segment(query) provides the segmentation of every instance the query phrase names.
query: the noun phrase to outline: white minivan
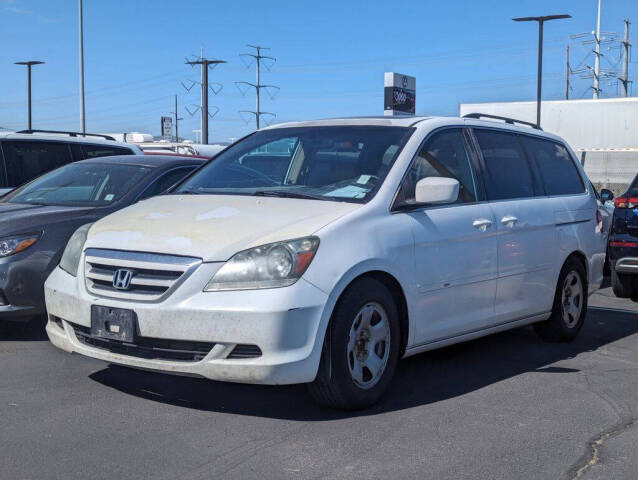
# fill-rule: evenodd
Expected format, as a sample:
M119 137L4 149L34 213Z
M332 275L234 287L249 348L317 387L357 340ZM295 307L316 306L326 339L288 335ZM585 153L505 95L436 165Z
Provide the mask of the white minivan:
M475 118L401 118L385 117L327 120L284 124L259 130L232 145L166 195L145 200L79 229L70 240L59 265L45 283L49 338L58 348L121 365L225 381L268 384L308 383L312 396L323 404L348 409L370 406L388 389L399 358L531 323L544 340L571 341L584 324L588 294L600 286L605 252L594 193L572 150L562 139L529 126Z

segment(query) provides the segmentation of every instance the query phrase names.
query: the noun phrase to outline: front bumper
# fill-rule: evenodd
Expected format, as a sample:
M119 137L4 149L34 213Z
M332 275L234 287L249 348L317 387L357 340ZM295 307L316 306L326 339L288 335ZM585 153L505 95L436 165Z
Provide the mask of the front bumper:
M53 266L51 251L41 251L38 244L21 253L0 259L0 320L26 320L31 316L45 314L43 285Z
M285 384L310 382L315 378L320 359L328 295L302 279L287 288L245 291L203 292L202 288L222 264L204 263L165 300L155 303L146 303L99 297L87 292L82 273L76 278L59 268L55 269L45 283L45 296L49 319L46 330L51 342L59 348L109 362L138 368L203 377L214 380L248 383ZM132 356L89 345L79 340L72 325L91 327L91 305L101 305L135 310L137 318L137 334L143 338L215 343L214 347L200 361L182 361ZM226 358L237 344L257 345L261 351L261 357L240 359Z

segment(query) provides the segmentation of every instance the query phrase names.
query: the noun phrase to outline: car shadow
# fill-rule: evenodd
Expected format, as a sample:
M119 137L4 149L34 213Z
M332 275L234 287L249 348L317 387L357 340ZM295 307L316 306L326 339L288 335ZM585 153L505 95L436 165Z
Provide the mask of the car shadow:
M49 339L45 331L46 321L46 316L38 316L27 320L15 321L0 321L0 341L45 341Z
M460 396L508 378L528 372L538 372L548 374L560 374L578 371L552 364L601 347L618 340L638 333L638 317L637 313L606 310L589 311L588 320L577 339L570 343L543 343L528 326L411 357L400 362L389 391L378 404L366 410L354 412L338 411L320 407L312 402L303 385L281 386L266 386L225 383L144 371L111 365L90 375L91 380L125 393L153 401L202 411L221 412L253 416L309 421L323 421L349 417L371 415L429 404Z

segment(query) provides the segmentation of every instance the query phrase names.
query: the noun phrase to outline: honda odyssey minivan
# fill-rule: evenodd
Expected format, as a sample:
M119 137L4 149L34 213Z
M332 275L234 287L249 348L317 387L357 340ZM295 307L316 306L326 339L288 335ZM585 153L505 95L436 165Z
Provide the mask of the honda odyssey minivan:
M231 145L167 195L148 199L76 230L58 265L46 282L47 332L53 344L61 349L121 365L224 381L269 384L307 383L314 398L325 405L351 409L370 406L387 390L400 358L531 323L542 339L553 341L572 341L585 321L588 294L600 286L605 252L594 192L569 146L560 138L514 121L481 120L474 115L470 118L355 118L284 124L262 129Z

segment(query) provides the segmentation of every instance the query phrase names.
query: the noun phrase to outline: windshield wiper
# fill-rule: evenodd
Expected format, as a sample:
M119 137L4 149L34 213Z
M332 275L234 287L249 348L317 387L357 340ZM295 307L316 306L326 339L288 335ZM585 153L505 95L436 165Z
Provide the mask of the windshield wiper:
M256 191L251 195L258 196L270 197L291 198L305 199L320 200L327 200L326 198L309 194L276 190L265 190L261 191Z
M185 190L173 192L170 192L170 194L183 195L199 195L200 193L199 191L188 189Z

